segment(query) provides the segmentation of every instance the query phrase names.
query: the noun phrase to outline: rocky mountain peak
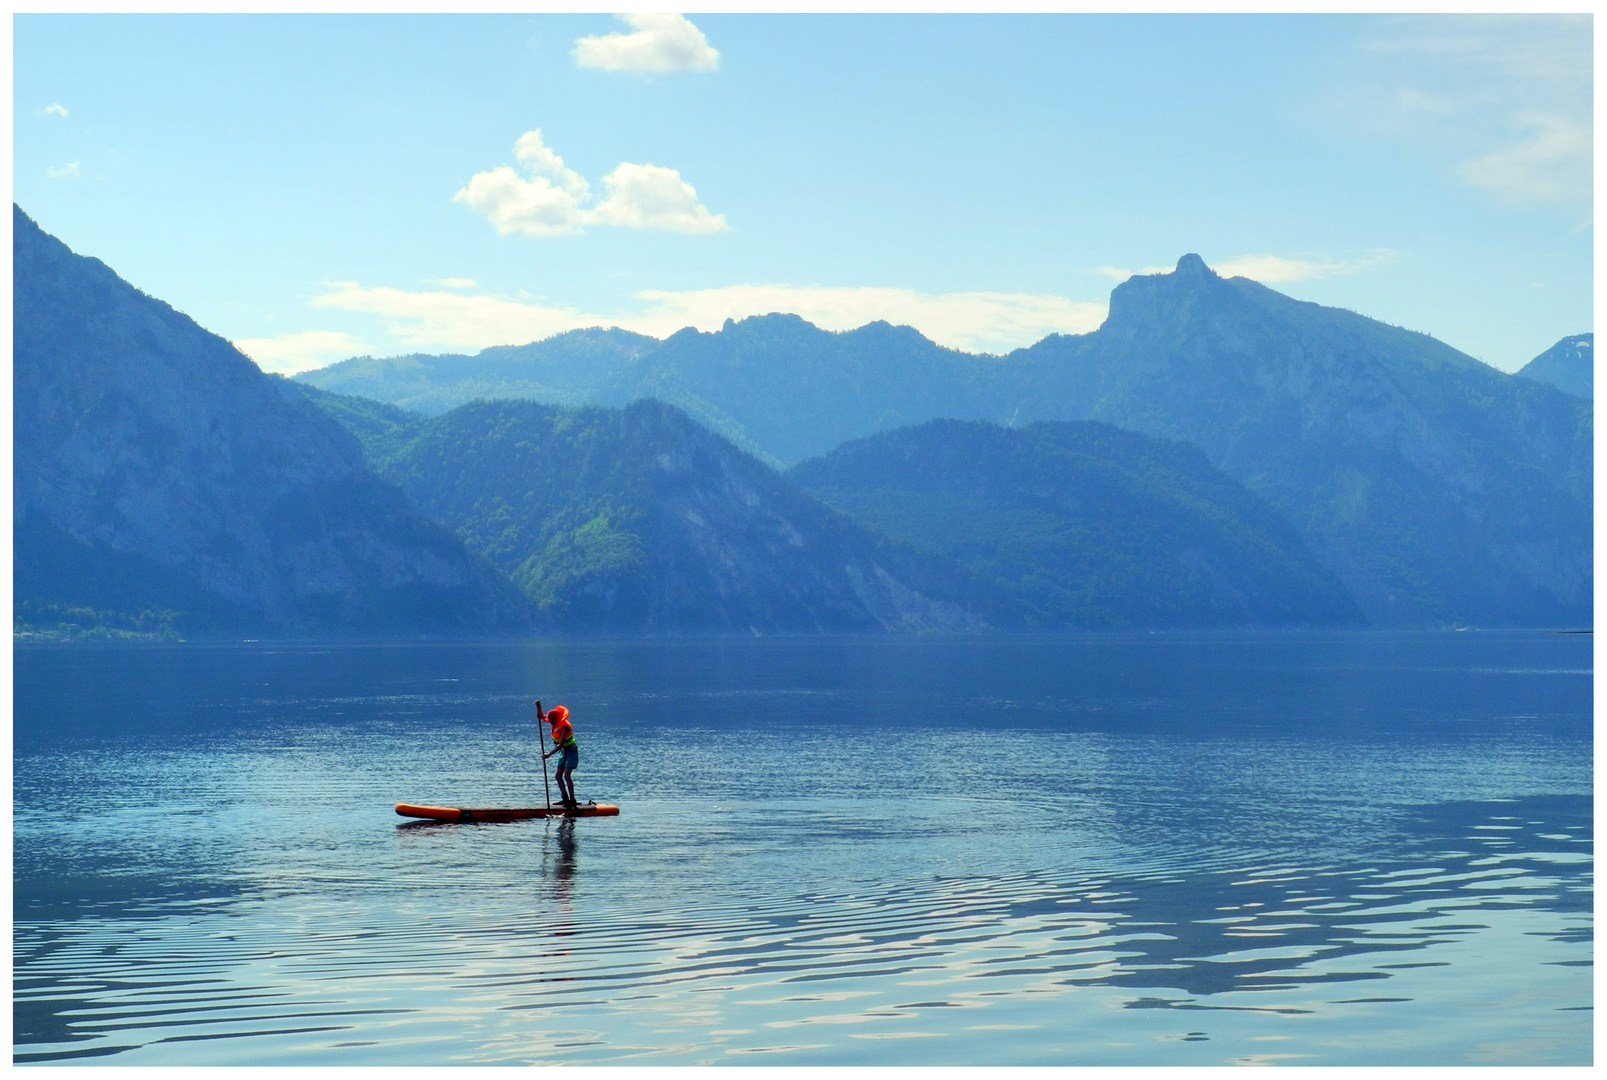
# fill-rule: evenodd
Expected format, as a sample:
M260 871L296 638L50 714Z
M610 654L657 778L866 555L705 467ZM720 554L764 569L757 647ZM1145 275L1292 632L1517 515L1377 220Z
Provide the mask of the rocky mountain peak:
M1219 276L1213 272L1199 255L1194 253L1186 253L1178 260L1173 274L1180 278L1191 279L1215 278Z
M1164 326L1192 323L1203 314L1220 311L1235 304L1238 294L1195 253L1182 255L1171 274L1136 275L1115 288L1111 294L1109 314L1103 330L1121 333L1153 332Z

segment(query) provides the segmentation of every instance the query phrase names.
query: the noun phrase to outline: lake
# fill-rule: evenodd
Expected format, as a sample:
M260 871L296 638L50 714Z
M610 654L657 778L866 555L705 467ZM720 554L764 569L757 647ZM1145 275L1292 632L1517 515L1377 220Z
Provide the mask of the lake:
M503 644L36 646L14 648L14 1055L16 1062L149 1065L763 1064L768 1065L1546 1065L1592 1063L1592 638L1536 632L1246 633L547 641ZM446 825L397 818L392 804L540 806L545 799L532 699L571 707L581 751L578 796L619 804L619 818Z

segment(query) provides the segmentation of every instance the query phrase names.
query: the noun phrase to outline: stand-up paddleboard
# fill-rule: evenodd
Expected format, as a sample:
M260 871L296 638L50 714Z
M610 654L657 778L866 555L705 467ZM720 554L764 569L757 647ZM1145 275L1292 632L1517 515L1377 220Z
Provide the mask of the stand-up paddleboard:
M398 815L449 822L493 822L552 817L615 816L620 813L618 805L587 803L574 808L559 806L523 808L449 808L401 804L396 804L395 811Z

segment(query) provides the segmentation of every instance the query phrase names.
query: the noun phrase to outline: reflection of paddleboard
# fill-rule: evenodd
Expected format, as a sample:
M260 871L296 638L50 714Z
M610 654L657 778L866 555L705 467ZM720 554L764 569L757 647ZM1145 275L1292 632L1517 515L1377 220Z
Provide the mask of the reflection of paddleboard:
M560 806L523 808L446 808L396 803L395 810L398 815L444 821L477 821L490 822L552 817L601 816L617 816L620 811L615 805L588 803L572 809Z

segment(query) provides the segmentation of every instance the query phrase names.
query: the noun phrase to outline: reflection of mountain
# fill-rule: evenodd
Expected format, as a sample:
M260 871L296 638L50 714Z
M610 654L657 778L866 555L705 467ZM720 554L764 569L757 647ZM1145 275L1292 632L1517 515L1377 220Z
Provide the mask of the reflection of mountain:
M1051 337L1004 357L973 356L940 348L914 331L876 323L845 333L826 333L789 314L751 318L709 335L686 329L651 349L639 338L617 340L595 369L544 358L587 342L601 349L601 334L499 352L495 357L351 361L299 377L315 386L392 401L419 400L419 368L429 367L430 394L444 402L472 387L500 395L530 393L532 383L563 382L545 401L616 404L647 395L670 402L765 460L789 465L846 441L941 417L1006 422L1091 419L1200 446L1211 462L1275 506L1346 583L1370 620L1378 624L1583 625L1591 621L1592 405L1531 379L1506 375L1433 339L1334 308L1299 302L1244 278L1222 279L1191 254L1170 274L1135 277L1114 290L1108 322L1091 335ZM503 381L492 387L485 372L502 363Z
M1197 448L1096 423L1037 423L1013 430L978 421L940 420L851 442L787 471L788 480L882 532L952 557L995 581L1046 626L1207 626L1359 623L1360 613L1340 582L1312 556L1293 528L1256 496L1209 464Z
M1101 889L1115 896L1103 910L1120 914L1113 925L1165 927L1165 935L1125 935L1120 970L1096 973L1085 981L1117 986L1178 990L1195 999L1232 991L1280 990L1317 984L1367 983L1331 992L1342 998L1390 1000L1392 976L1424 965L1423 951L1485 929L1479 910L1504 911L1535 904L1549 911L1580 915L1579 934L1588 936L1592 908L1592 802L1585 796L1535 796L1508 801L1443 803L1410 808L1401 824L1406 837L1422 857L1404 861L1379 860L1361 867L1264 865L1207 874L1176 873L1148 880L1113 881ZM1128 1008L1212 1009L1210 1002L1159 994L1130 1003ZM1270 1012L1305 1011L1282 1004Z
M17 602L48 613L69 606L135 613L151 609L177 610L180 626L193 630L400 633L481 632L529 627L528 606L450 533L415 513L400 493L368 472L358 443L321 412L285 398L248 358L167 305L140 293L97 260L78 256L14 209L14 579Z

